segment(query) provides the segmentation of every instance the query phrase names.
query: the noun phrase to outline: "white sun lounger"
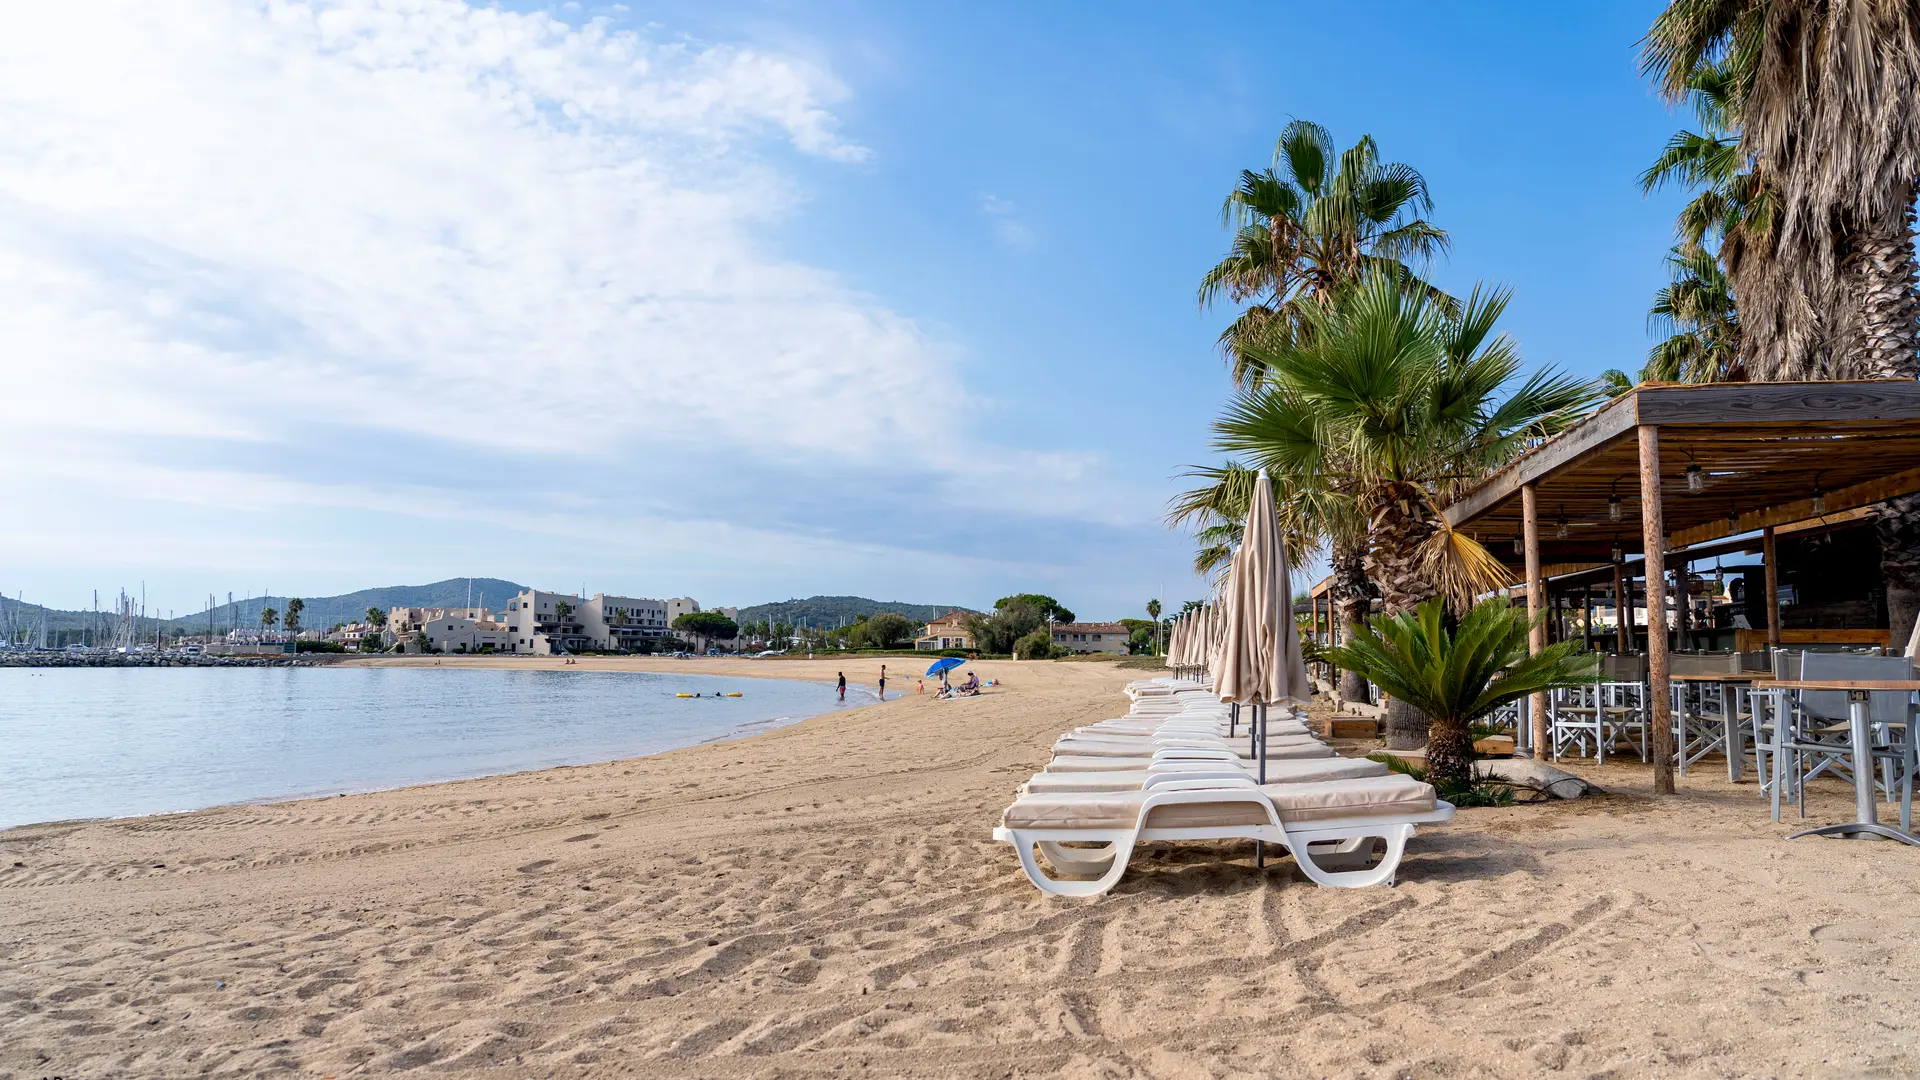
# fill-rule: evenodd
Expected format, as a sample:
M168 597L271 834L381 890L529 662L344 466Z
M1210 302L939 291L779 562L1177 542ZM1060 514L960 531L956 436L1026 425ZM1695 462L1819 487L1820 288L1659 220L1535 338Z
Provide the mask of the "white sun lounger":
M1152 763L1143 769L1047 772L1037 773L1022 786L1022 793L1042 794L1066 792L1133 791L1159 786L1176 779L1250 779L1255 777L1256 764L1172 759ZM1270 784L1318 782L1389 775L1390 770L1383 763L1365 759L1335 757L1325 758L1269 760L1266 765L1266 782Z
M1362 779L1259 786L1249 781L1206 779L1172 781L1140 791L1047 793L1022 796L1009 806L993 836L1013 844L1025 872L1037 889L1058 896L1091 896L1106 892L1122 877L1139 842L1211 839L1254 839L1287 847L1306 876L1321 886L1363 887L1392 881L1415 826L1450 821L1454 807L1436 798L1431 786L1400 775ZM1332 870L1315 863L1315 855L1347 861L1370 850L1373 837L1386 841L1382 860L1370 869ZM1093 880L1066 880L1044 873L1035 854L1035 847L1057 871ZM1062 847L1070 843L1102 844L1094 849ZM1331 845L1315 853L1309 845Z

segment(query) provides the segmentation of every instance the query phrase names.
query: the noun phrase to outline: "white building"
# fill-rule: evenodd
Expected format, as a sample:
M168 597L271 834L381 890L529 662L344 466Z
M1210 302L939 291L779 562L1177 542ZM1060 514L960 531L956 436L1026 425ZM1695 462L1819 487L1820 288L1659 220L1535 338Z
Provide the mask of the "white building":
M502 615L510 638L503 651L541 655L556 655L586 651L628 651L636 649L643 640L666 636L671 625L673 601L598 594L584 601L576 595L528 590L511 599Z

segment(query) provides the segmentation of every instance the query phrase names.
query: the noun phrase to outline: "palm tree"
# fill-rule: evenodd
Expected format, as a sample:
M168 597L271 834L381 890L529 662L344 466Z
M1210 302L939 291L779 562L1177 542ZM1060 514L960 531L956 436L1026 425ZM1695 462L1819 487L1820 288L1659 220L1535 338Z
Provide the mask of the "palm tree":
M260 619L263 629L270 629L278 622L279 612L274 608L269 606L263 608L260 614Z
M1325 490L1344 492L1367 523L1366 570L1390 614L1409 612L1426 600L1445 595L1459 611L1477 594L1507 583L1504 567L1473 539L1449 529L1438 512L1459 493L1526 448L1571 424L1604 395L1598 385L1546 370L1522 378L1517 345L1494 327L1511 294L1477 287L1457 315L1449 314L1429 293L1388 274L1374 274L1336 306L1310 311L1311 332L1289 349L1254 348L1267 373L1267 386L1239 396L1215 424L1217 447L1245 455L1275 475L1313 477ZM1420 744L1429 724L1398 701L1389 712L1388 738L1396 749Z
M1733 73L1742 154L1763 163L1779 194L1772 241L1747 266L1731 266L1753 344L1750 365L1767 375L1913 377L1920 372L1920 298L1915 295L1913 207L1920 170L1920 68L1920 12L1907 3L1839 3L1828 0L1673 0L1655 20L1643 44L1643 68L1672 101L1684 98L1697 72L1720 65Z
M1470 724L1501 706L1538 692L1595 681L1595 656L1577 654L1578 642L1563 641L1529 656L1530 619L1499 596L1474 604L1450 630L1439 598L1429 599L1413 610L1379 617L1345 645L1324 651L1323 657L1340 666L1360 671L1394 698L1433 718L1427 750L1427 775L1443 796L1471 787L1473 751Z
M1154 625L1154 634L1152 646L1155 655L1159 654L1160 647L1159 642L1159 619L1162 608L1161 602L1157 598L1146 601L1145 610Z
M289 599L282 623L283 627L290 633L297 633L300 628L301 615L304 609L304 601L298 597Z
M1703 64L1688 75L1685 92L1702 130L1683 130L1672 137L1657 160L1641 176L1642 191L1649 193L1674 183L1698 190L1677 219L1678 244L1668 253L1670 284L1658 292L1649 320L1650 328L1667 336L1651 350L1641 378L1653 381L1738 381L1747 377L1732 283L1725 269L1770 241L1777 197L1740 148L1739 109L1748 73L1740 63L1725 59Z
M1264 340L1283 348L1308 330L1307 310L1330 302L1333 295L1369 272L1386 269L1425 288L1415 271L1448 247L1448 235L1419 216L1432 210L1424 178L1408 165L1382 162L1371 135L1337 156L1330 134L1319 124L1298 120L1287 125L1277 143L1273 165L1261 171L1245 170L1222 208L1223 223L1235 230L1228 254L1203 277L1197 296L1203 309L1222 300L1249 305L1219 338L1237 387L1251 387L1261 380L1261 363L1245 347Z
M1667 258L1672 281L1657 292L1649 318L1650 328L1668 335L1651 349L1641 374L1644 381L1695 382L1742 381L1746 378L1741 346L1740 328L1732 286L1714 254L1703 247L1675 246Z
M1834 2L1830 0L1671 0L1643 40L1643 69L1670 100L1681 100L1698 71L1722 65L1734 73L1741 153L1764 164L1777 201L1770 236L1726 265L1738 298L1749 375L1764 378L1920 377L1920 289L1916 288L1914 209L1920 157L1920 11L1911 3ZM1920 613L1920 499L1905 496L1874 508L1892 632L1899 641Z
M376 630L383 628L387 621L387 615L384 610L371 606L366 611L366 621L368 625Z

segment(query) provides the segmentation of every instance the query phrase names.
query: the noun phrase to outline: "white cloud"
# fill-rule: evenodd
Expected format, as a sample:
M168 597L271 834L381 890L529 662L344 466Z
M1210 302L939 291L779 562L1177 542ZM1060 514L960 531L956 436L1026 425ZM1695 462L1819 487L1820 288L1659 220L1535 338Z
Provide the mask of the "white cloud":
M726 46L661 45L596 22L579 29L539 16L426 0L414 3L49 5L16 13L0 49L0 269L5 353L30 368L28 391L0 404L5 419L30 422L58 401L68 421L147 431L213 430L267 438L287 430L289 415L443 434L502 445L547 446L556 426L577 424L614 442L657 440L709 428L855 452L898 438L884 414L856 407L870 393L910 387L948 362L910 323L816 270L761 253L752 232L792 207L799 195L748 148L771 133L807 155L858 162L868 151L840 137L828 107L845 89L794 59ZM834 424L786 424L801 401Z
M981 200L981 210L987 217L997 240L1004 245L1019 250L1026 250L1032 247L1035 239L1032 230L1017 217L1018 208L1014 203L986 193Z
M784 165L795 154L856 168L874 153L843 132L834 110L850 91L816 61L588 18L582 25L448 0L114 0L17 8L0 42L0 430L9 433L0 502L33 507L35 529L0 528L0 560L31 564L113 550L114 504L142 504L145 552L209 551L196 519L257 539L301 509L304 528L344 534L331 559L350 563L367 519L443 521L448 558L483 549L461 538L530 505L597 525L719 564L788 542L808 553L838 543L853 567L885 532L917 533L926 506L951 533L919 532L915 570L978 569L975 552L1017 540L1004 522L1035 522L1054 546L1075 522L1107 531L1139 524L1141 499L1099 479L1099 455L1069 449L1042 454L981 443L955 349L825 270L776 256L758 238L806 201ZM731 553L705 548L662 524L706 521L713 537L749 516L755 542ZM1010 202L982 199L1002 243L1025 248L1034 239ZM849 519L855 498L886 520Z

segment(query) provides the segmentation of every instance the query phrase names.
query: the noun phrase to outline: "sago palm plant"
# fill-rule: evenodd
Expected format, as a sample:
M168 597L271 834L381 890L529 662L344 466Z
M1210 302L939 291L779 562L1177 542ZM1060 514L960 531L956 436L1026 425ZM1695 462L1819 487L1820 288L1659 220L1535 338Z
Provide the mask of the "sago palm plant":
M1438 598L1421 603L1414 611L1378 617L1345 645L1323 651L1322 657L1341 667L1359 671L1397 701L1404 702L1432 718L1426 756L1429 780L1443 793L1472 785L1472 724L1501 706L1538 692L1596 681L1596 657L1575 652L1576 642L1560 642L1529 656L1530 620L1501 596L1478 602L1450 629Z

